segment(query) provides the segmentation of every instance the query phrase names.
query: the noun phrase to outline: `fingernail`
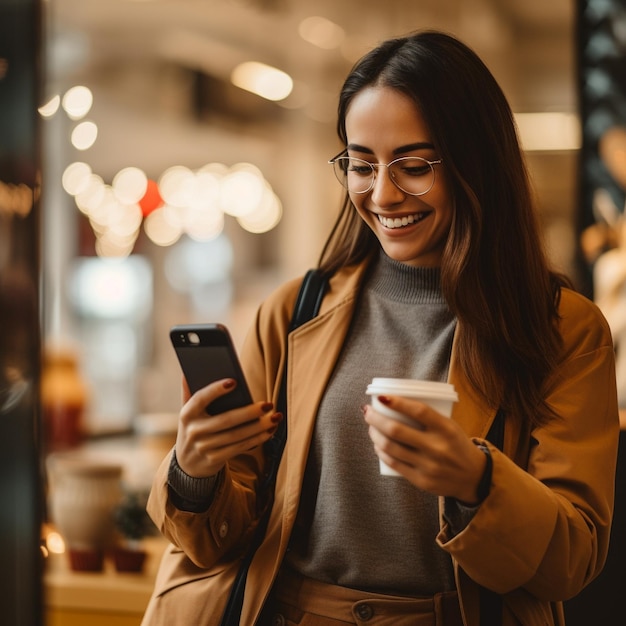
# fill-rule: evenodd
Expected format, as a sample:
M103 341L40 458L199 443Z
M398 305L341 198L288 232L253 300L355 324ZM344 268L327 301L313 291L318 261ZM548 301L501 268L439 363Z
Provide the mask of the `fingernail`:
M363 404L365 405L361 405L360 409L363 414L364 416L367 410L367 405Z
M233 379L228 379L223 383L223 387L226 389L230 389L234 387L236 385L236 381Z
M382 396L378 396L378 400L384 405L389 405L391 402L390 398L386 397L388 396L380 395Z
M277 424L278 423L283 419L283 414L279 412L277 412L271 416L271 420L272 422Z
M275 434L276 430L277 432L277 428L275 425L274 427L267 429L267 431L266 432L271 435Z
M261 409L265 412L266 412L273 409L274 404L270 402L266 402L261 405Z

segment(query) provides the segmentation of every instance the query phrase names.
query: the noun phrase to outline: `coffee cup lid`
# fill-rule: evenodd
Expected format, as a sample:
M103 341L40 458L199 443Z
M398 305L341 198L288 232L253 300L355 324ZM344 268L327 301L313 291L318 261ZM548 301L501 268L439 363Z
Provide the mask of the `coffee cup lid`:
M367 388L366 393L369 395L378 395L383 394L398 395L414 397L421 397L447 399L458 401L458 396L452 384L442 382L391 378L374 378Z

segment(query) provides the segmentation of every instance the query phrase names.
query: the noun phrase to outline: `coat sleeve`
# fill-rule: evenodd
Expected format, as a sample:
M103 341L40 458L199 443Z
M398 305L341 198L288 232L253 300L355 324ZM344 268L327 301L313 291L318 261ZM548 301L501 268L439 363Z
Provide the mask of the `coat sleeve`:
M564 342L563 359L546 389L546 400L558 416L532 431L527 464L516 462L492 446L493 470L491 491L468 526L455 537L444 524L438 539L439 544L452 555L459 565L474 581L501 594L523 589L537 598L552 601L565 600L575 595L601 571L607 554L613 506L613 494L619 432L614 353L608 326L595 306L576 294L567 291L561 326Z
M183 551L197 567L210 568L221 559L237 556L238 546L245 544L255 524L256 498L255 487L262 461L257 453L238 457L236 475L234 469L227 465L216 489L213 501L208 509L201 513L193 513L177 509L170 499L167 478L171 455L171 451L161 464L154 479L147 506L148 513L164 537L174 545Z
M263 448L259 447L233 459L227 464L216 488L212 503L206 511L199 514L176 509L169 496L168 475L171 453L163 460L154 478L147 507L150 516L164 537L183 552L197 567L210 568L219 561L236 558L247 546L267 501L267 494L258 494L257 489L265 468ZM292 281L275 291L259 309L253 325L248 334L241 353L241 361L252 396L256 400L270 398L275 401L278 393L278 382L286 341L286 330L299 282Z

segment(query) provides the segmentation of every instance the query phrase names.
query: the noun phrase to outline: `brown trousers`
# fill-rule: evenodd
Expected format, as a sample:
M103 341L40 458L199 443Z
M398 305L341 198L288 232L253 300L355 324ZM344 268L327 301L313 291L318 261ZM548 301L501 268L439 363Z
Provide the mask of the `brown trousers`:
M260 626L343 626L347 625L370 626L463 626L458 600L457 592L440 593L431 598L410 598L365 592L327 584L290 573L282 573L278 580L263 612Z

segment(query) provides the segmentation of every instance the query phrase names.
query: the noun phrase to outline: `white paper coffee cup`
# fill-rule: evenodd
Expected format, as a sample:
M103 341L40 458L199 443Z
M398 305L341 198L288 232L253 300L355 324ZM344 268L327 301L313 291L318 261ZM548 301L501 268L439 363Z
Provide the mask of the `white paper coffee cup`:
M419 424L414 420L403 414L390 408L379 401L378 396L394 395L414 399L418 399L446 417L450 417L454 403L458 401L458 396L452 384L440 382L405 379L385 378L374 378L367 388L366 393L372 397L372 406L377 412L419 429ZM380 464L380 474L390 476L400 476L397 472L391 469L381 459Z

